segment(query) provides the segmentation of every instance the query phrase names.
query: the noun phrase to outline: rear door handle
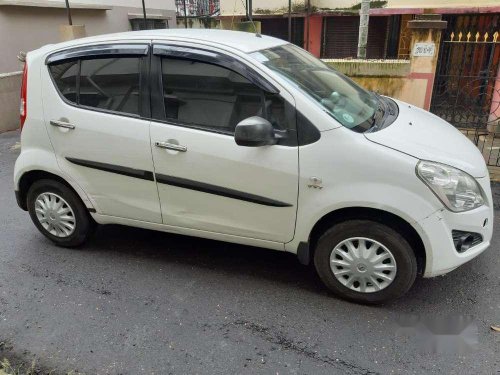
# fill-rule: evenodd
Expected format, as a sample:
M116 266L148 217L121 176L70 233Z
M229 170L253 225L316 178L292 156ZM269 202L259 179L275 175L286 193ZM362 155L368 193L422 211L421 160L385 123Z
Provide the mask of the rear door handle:
M181 152L186 152L188 147L180 145L167 142L155 142L155 146L161 148L178 151Z
M72 124L64 121L54 120L50 120L50 125L57 127L69 129L75 129L75 126Z

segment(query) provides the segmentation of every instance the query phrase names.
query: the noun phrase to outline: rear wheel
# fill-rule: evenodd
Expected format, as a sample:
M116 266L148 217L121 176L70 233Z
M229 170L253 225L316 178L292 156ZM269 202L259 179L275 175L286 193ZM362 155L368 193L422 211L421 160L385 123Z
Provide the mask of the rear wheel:
M374 304L383 303L398 298L407 292L414 283L417 272L417 264L415 255L411 247L404 237L390 227L376 222L365 220L352 220L334 225L319 238L314 255L314 263L319 276L328 288L336 294L346 299L356 302Z
M87 210L79 198L73 191L63 184L57 181L45 179L37 181L30 187L27 196L27 203L30 216L35 225L41 233L58 245L68 247L78 246L84 243L93 230L95 224L89 214Z

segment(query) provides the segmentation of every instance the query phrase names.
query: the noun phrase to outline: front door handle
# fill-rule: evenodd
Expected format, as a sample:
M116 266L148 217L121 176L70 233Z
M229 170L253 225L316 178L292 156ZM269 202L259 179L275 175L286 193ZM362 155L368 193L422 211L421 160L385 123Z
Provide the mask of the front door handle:
M181 152L186 152L188 147L180 145L172 143L166 142L155 142L155 146L161 148L178 151Z
M64 121L54 120L50 120L50 125L57 127L59 127L69 129L75 129L75 126L70 123Z

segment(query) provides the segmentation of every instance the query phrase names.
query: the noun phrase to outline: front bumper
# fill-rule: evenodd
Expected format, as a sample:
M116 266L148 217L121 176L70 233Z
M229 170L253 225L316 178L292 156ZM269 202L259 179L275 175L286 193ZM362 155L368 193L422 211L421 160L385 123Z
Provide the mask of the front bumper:
M443 208L426 218L418 222L418 230L421 231L421 235L426 251L426 264L423 277L432 277L445 274L453 270L477 256L489 247L493 232L493 204L491 196L490 179L487 177L478 180L485 193L487 199L485 205L476 209L467 212L459 213L454 213ZM469 232L473 232L481 234L483 241L476 245L461 253L456 251L452 236L452 230L459 230Z

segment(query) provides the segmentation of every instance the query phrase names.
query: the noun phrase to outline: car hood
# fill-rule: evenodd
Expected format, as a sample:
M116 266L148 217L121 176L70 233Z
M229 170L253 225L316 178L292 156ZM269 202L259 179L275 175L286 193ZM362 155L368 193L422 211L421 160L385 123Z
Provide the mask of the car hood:
M364 133L366 138L371 141L413 156L419 159L433 161L449 165L462 170L477 178L488 176L488 171L483 156L475 145L457 129L442 119L428 112L407 103L396 101L399 107L399 115L396 121L389 126L378 131Z

